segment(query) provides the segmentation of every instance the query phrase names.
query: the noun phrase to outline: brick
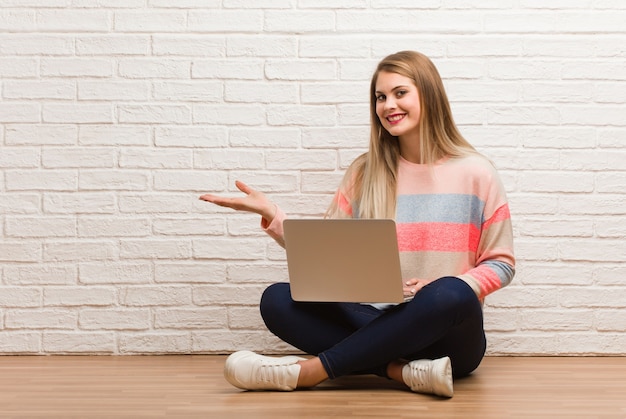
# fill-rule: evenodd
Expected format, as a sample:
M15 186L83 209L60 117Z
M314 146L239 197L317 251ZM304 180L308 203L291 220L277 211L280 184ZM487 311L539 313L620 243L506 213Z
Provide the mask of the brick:
M341 32L360 32L365 31L366 33L379 32L386 33L391 28L396 32L402 33L406 31L432 33L474 33L483 31L482 17L476 14L462 11L428 11L412 9L398 11L394 5L394 10L382 12L378 10L356 11L337 10L337 30Z
M80 241L60 242L45 242L43 248L44 253L43 257L45 261L54 262L60 261L91 260L108 260L116 258L119 253L118 245L111 241Z
M225 147L228 143L228 132L226 128L222 127L182 126L172 126L168 127L157 127L155 130L155 145L159 147L173 147L198 148L204 148Z
M242 330L263 330L265 326L257 307L228 307L228 326L229 330L234 331L241 329Z
M79 189L92 191L105 190L144 191L149 189L149 175L146 173L140 173L135 171L111 170L82 170L80 174L79 183Z
M83 332L79 333L73 332L48 332L43 334L43 349L46 353L73 354L111 354L115 352L116 348L116 337L114 333L106 332Z
M0 55L12 56L10 55L25 56L41 55L50 56L72 55L74 51L74 39L72 35L34 34L18 34L13 33L9 34L0 34Z
M314 128L302 128L302 146L305 148L363 148L368 146L369 140L369 127L343 127L339 129L335 127L331 128Z
M561 259L568 261L578 261L597 262L601 261L608 262L624 262L626 259L626 244L623 240L615 239L590 239L580 238L582 239L570 240L559 243L559 252Z
M80 145L89 146L105 145L110 146L146 146L150 144L151 135L149 127L145 126L102 125L81 125L78 134L78 141Z
M77 283L78 271L77 267L73 264L69 265L51 265L40 264L33 266L29 265L15 266L7 266L5 269L5 280L7 284L24 286L27 285L71 285Z
M33 11L23 10L0 10L0 29L4 32L33 31L37 28L35 14Z
M188 195L166 194L144 194L131 194L133 195L124 194L119 197L119 210L123 213L134 213L138 214L153 213L188 213L192 207L192 202L188 199Z
M217 304L249 305L253 306L257 306L265 286L243 285L230 286L228 285L203 285L194 287L193 294L193 300L195 304L202 306L208 305L213 306Z
M300 144L301 130L293 127L278 127L268 128L264 127L256 128L240 128L234 127L230 130L229 139L229 144L234 147L269 148L297 148Z
M122 239L120 249L120 257L124 259L188 259L191 255L191 243L187 240L162 239L158 240L151 239L147 240L143 239Z
M294 169L307 170L333 170L337 167L336 154L334 151L320 150L307 150L305 151L287 151L281 152L277 151L272 153L266 157L267 161L267 166L269 169L282 170Z
M589 309L585 310L569 310L566 312L556 309L548 310L536 310L530 311L520 310L519 317L519 323L522 330L559 331L587 331L592 329L594 319L593 310Z
M37 332L12 332L0 331L0 353L7 354L35 354L40 353L42 344L41 343L41 333Z
M304 60L268 60L265 65L265 76L271 80L335 80L338 72L336 62L328 60L302 59Z
M116 293L114 288L106 287L71 287L48 287L44 290L43 297L44 305L49 307L52 306L68 307L81 306L110 306L116 304Z
M81 330L136 330L140 331L149 329L151 325L151 314L149 310L135 309L109 310L111 309L85 309L80 311L78 323Z
M249 150L239 150L219 149L217 150L198 150L194 152L194 167L202 169L225 170L239 170L262 169L265 165L265 157L263 151Z
M231 263L228 267L228 280L232 283L251 283L266 282L270 283L277 282L286 282L288 279L287 265L283 263L277 264L240 263Z
M193 105L193 122L197 124L210 124L232 126L257 126L266 123L266 112L260 107L256 105L227 104L217 105L198 105Z
M186 354L191 351L191 339L188 332L164 332L158 333L153 332L149 333L135 333L131 334L123 333L118 336L119 352L123 354L164 354L181 353Z
M184 219L176 218L156 218L153 222L153 230L156 235L179 235L183 236L200 235L202 236L221 235L225 234L225 224L223 218L198 218L194 219L188 217Z
M212 33L252 33L256 34L263 31L263 16L264 12L261 10L213 10L209 11L199 10L191 10L188 15L188 28L191 32Z
M297 47L297 40L288 36L277 36L265 35L261 38L255 37L243 37L234 35L228 37L228 42L226 46L226 52L228 56L233 57L288 57L296 55Z
M146 262L137 262L121 263L116 261L114 262L87 262L78 264L79 274L79 280L81 284L93 285L96 284L146 284L151 282L153 277L153 269L150 263Z
M191 303L191 289L187 286L170 286L161 285L157 286L131 286L121 289L119 296L120 304L130 307L139 307L158 306L162 307L169 306L176 306L187 305Z
M620 310L595 310L595 316L594 321L595 329L602 332L626 332L626 316L623 316L623 312Z
M124 105L117 107L118 115L118 119L120 123L155 124L187 124L191 123L191 108L186 105Z
M517 263L516 273L513 281L521 283L525 285L561 285L565 286L574 285L587 285L593 282L594 271L593 267L585 263L567 262L556 263L526 262Z
M123 217L117 216L107 217L97 216L99 217L80 216L77 221L78 237L144 237L150 235L151 229L151 221L146 217Z
M263 62L259 60L242 59L216 60L197 60L193 62L192 71L192 78L197 79L218 79L258 80L262 79L263 73Z
M221 329L227 326L228 317L226 308L222 307L213 307L209 308L171 309L171 308L155 310L154 325L156 329Z
M48 148L44 149L41 157L43 167L51 169L64 168L111 168L115 165L117 152L111 148L73 148L64 147L62 148Z
M227 181L226 174L222 171L167 171L154 174L154 189L158 191L195 191L197 192L222 190Z
M620 32L624 26L620 22L623 16L617 13L602 11L586 11L559 11L559 22L555 24L553 13L542 12L520 12L516 13L504 12L492 12L484 15L484 30L488 33L496 33L504 31L510 33L564 33L573 32L585 34L611 33Z
M4 194L0 193L0 212L4 214L32 214L40 212L40 197L36 194L24 194L18 193Z
M128 81L116 82L109 80L105 81L78 81L78 99L83 100L112 101L116 100L129 101L148 100L150 95L150 86L147 82L135 81Z
M112 214L115 210L115 197L109 193L84 193L46 193L43 199L43 208L45 213L60 214Z
M78 124L99 123L112 123L114 120L113 106L106 104L84 103L78 104L43 104L43 121L47 123L62 123L69 124L74 123Z
M252 82L226 82L225 87L224 99L228 102L253 103L298 103L298 87L292 84L282 83Z
M38 74L38 69L39 65L37 60L33 58L26 58L18 57L4 58L0 57L0 76L4 78L35 78Z
M43 32L101 32L110 30L112 24L111 15L107 10L69 9L65 10L61 9L57 10L51 9L41 9L36 12L37 29Z
M227 268L224 263L218 262L205 262L197 261L185 263L175 263L159 262L155 263L155 282L160 283L222 283L227 276Z
M197 239L192 240L193 248L193 257L200 259L246 260L255 260L264 256L264 251L263 240L247 239L221 238L215 238L208 240ZM245 252L241 251L245 248Z
M78 173L74 170L48 170L44 171L26 170L10 171L5 174L6 180L7 190L12 191L44 190L53 191L69 191L76 190L78 178Z
M0 306L7 309L10 308L35 308L41 306L42 296L42 291L39 287L9 286L0 286Z
M577 192L579 193L592 192L594 188L594 178L593 174L585 172L545 171L525 172L521 177L520 182L520 186L523 191L542 192L563 192L572 193Z
M154 55L165 56L218 57L224 56L227 47L225 38L222 36L209 37L201 35L194 36L182 35L174 35L154 34L152 37L152 50Z
M335 30L335 13L332 11L314 11L310 10L304 11L279 11L267 10L264 15L264 30L267 32L293 33L322 32L326 31L329 32Z
M41 107L39 104L31 103L10 103L12 104L6 103L0 103L0 123L37 123L41 121Z
M114 56L137 55L147 55L150 47L150 35L120 34L80 34L76 36L76 54L80 56Z
M626 183L626 173L620 172L612 172L608 173L596 173L596 191L602 193L614 193L618 194L623 192L623 187Z
M70 100L76 98L76 90L75 83L64 81L8 81L3 83L3 97L9 99L43 99Z
M157 59L151 58L131 58L121 59L119 63L119 75L124 78L129 79L150 79L154 78L165 79L182 79L189 78L191 66L191 61L180 59L165 59L161 57Z
M69 310L62 310L46 309L44 310L7 310L5 317L5 324L7 329L42 329L46 330L55 329L74 329L77 324L77 320L78 316L76 312Z
M263 354L281 353L288 354L299 353L301 352L280 340L266 331L251 330L239 331L213 330L215 331L202 332L198 331L192 333L192 349L194 353L217 353L232 352L236 348L245 347Z
M0 155L0 168L37 168L41 159L40 152L39 150L32 148L15 148L3 147L2 152Z
M76 237L76 223L74 218L62 217L48 217L44 218L40 217L35 218L29 217L7 217L6 222L5 233L7 237L21 238L72 237Z
M297 173L279 173L252 171L234 171L230 173L228 184L233 186L237 180L241 180L256 189L266 193L287 192L293 192L298 190L298 177ZM234 193L240 194L240 192L233 187L232 189Z
M152 93L153 98L159 101L194 102L219 102L222 98L223 87L222 82L217 82L213 81L209 82L194 81L192 82L159 82L153 84Z
M147 169L178 169L191 168L193 163L193 152L189 150L155 149L148 150L137 148L126 148L120 151L119 163L120 167L136 169L138 168Z
M302 83L300 88L301 102L304 104L323 104L346 103L362 103L366 101L368 88L366 83L350 83L345 81L340 83Z
M113 63L110 59L102 58L48 58L41 61L41 75L49 77L96 77L101 78L113 76Z
M271 105L267 111L267 120L269 125L278 126L332 126L336 124L337 118L337 113L334 106L326 105L299 105L295 106L277 105Z
M150 33L155 32L183 32L186 28L186 13L181 10L163 10L146 9L142 10L120 10L115 12L115 31L124 32L139 33L146 32Z

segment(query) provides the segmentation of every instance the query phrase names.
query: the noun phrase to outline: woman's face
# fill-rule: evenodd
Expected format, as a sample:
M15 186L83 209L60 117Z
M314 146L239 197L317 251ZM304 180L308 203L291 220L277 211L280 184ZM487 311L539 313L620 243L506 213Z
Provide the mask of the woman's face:
M382 125L391 135L399 137L414 137L419 138L419 125L421 110L417 88L411 79L396 73L381 71L378 75L375 86L375 91L376 113Z

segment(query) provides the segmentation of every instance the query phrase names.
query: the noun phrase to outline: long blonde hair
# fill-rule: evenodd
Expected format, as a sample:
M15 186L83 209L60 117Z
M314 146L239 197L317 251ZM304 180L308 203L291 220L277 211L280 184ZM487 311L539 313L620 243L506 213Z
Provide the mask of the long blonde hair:
M439 73L430 59L423 54L413 51L402 51L385 57L378 65L372 77L370 85L370 121L371 125L369 147L368 151L355 159L346 172L339 190L349 201L354 212L352 216L360 218L395 218L397 169L400 153L398 137L392 136L382 125L376 113L376 84L380 72L396 73L412 80L418 91L421 110L419 125L420 151L421 163L430 165L444 157L457 157L468 154L477 153L473 146L463 137L454 123L448 99ZM326 217L338 217L345 216L340 204L338 195L333 201L326 213Z

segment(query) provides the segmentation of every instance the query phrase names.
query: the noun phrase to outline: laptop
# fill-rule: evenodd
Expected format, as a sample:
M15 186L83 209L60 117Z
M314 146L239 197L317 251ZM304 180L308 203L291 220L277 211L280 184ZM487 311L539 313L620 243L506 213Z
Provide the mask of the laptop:
M396 232L396 225L393 220L385 219L286 219L283 223L285 244L292 298L296 301L377 303L400 303L404 301L403 286Z

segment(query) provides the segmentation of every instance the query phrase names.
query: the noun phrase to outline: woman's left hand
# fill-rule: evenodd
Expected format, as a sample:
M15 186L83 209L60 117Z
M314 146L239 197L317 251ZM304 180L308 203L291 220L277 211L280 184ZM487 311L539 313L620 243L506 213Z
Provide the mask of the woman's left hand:
M432 281L423 279L413 278L404 281L404 286L403 288L405 297L410 297L415 295L421 289Z

